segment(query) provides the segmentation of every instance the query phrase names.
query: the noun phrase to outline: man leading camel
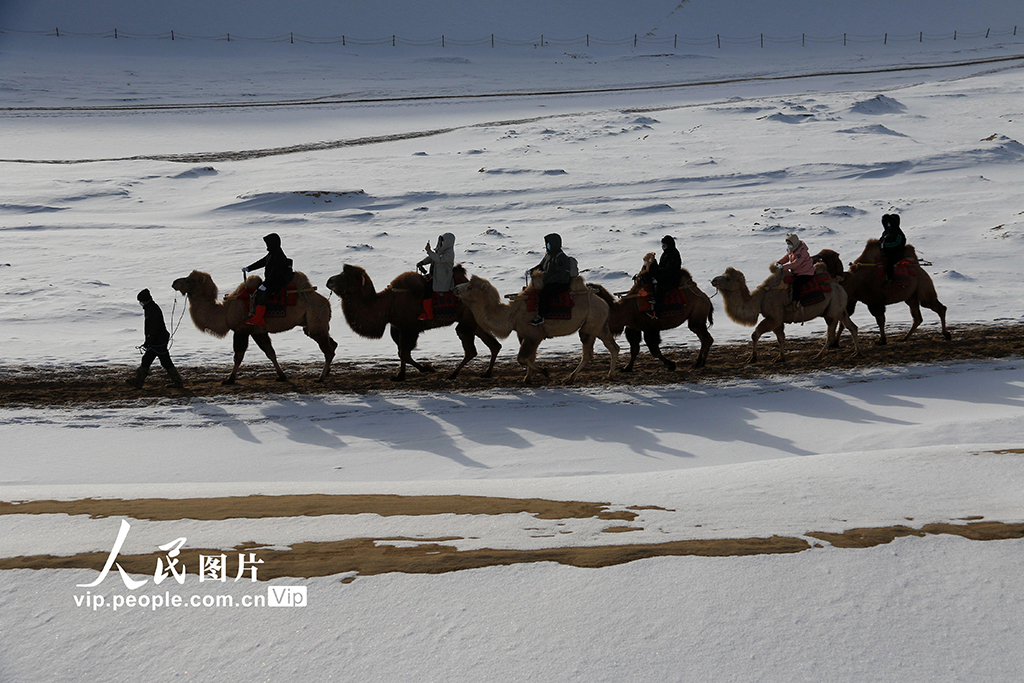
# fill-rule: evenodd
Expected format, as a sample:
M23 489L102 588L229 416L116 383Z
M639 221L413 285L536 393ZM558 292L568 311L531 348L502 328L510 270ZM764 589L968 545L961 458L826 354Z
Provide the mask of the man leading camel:
M137 294L137 300L144 308L144 326L145 340L142 346L144 352L140 366L137 370L134 377L126 380L126 384L140 390L154 360L159 358L161 364L171 379L169 386L176 388L183 388L183 382L169 355L168 344L170 340L170 335L166 327L161 309L153 300L148 289L144 289Z
M275 294L290 283L294 275L292 267L292 260L287 257L281 247L281 237L275 233L270 233L263 238L268 250L267 255L242 270L244 275L253 270L264 269L264 280L258 289L253 300L253 307L250 318L244 322L249 325L260 326L265 324L264 315L266 311L266 304L269 297Z
M537 315L529 322L533 325L540 325L545 322L544 315L548 312L551 302L560 294L569 291L571 279L570 264L569 258L562 250L562 241L560 235L553 233L545 236L546 253L541 262L527 273L528 280L534 270L541 270L543 274L543 287L538 293Z

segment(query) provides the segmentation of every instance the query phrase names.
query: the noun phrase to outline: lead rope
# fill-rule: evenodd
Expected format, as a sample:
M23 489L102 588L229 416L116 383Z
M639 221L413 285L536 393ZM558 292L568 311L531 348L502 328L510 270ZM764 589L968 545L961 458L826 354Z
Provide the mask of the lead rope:
M183 305L182 311L178 318L177 323L174 323L174 318L176 306L179 297L176 296L172 305L172 313L171 317L172 325L172 329L167 347L169 351L173 345L174 337L179 327L187 309L187 305ZM183 295L186 299L187 299L187 295Z

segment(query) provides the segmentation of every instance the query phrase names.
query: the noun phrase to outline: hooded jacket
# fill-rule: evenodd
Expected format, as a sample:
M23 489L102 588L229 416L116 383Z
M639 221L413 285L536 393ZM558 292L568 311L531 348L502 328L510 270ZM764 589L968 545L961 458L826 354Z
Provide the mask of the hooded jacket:
M455 259L454 254L455 236L451 233L444 233L441 237L437 251L428 248L427 257L420 261L416 266L430 265L430 272L429 277L431 281L433 292L446 292L454 289L454 282L453 271Z
M145 340L143 346L147 349L158 350L166 348L170 340L170 336L165 324L162 312L158 305L151 299L143 302L144 314L144 326Z
M287 257L281 247L281 238L275 233L270 233L263 238L268 250L267 255L247 267L249 271L264 268L264 285L269 294L273 294L290 283L294 275L292 267L292 260Z
M653 261L649 267L649 271L656 282L659 290L663 291L679 287L681 279L681 257L675 245L674 238L667 236L661 241L665 246L659 261Z
M547 252L541 262L533 270L543 270L544 284L567 284L571 281L570 264L568 256L562 250L561 236L553 233L545 236L545 243L547 247Z
M796 275L811 276L815 274L814 264L809 252L807 245L801 241L799 246L793 252L788 252L778 261L778 265L783 269L791 272Z
M886 214L882 220L884 230L880 240L881 248L889 250L896 249L900 249L906 246L906 237L900 227L900 216L897 214Z

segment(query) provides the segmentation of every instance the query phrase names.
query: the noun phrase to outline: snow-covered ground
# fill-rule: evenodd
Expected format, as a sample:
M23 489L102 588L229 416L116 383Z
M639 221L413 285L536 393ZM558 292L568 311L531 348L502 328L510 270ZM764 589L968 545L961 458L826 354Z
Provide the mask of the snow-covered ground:
M400 571L207 584L195 575L130 591L114 569L97 588L93 569L0 569L0 680L326 679L389 680L1014 681L1024 678L1022 539L979 541L941 535L910 536L870 548L839 548L809 533L941 523L1024 522L1021 440L1024 365L1008 360L831 372L805 377L638 389L544 389L442 394L402 390L367 396L280 396L103 407L0 409L0 501L336 494L461 496L601 502L633 519L539 517L529 513L345 514L156 519L135 515L121 553L168 558L157 546L184 537L188 548L234 549L369 539L383 545L531 551L778 536L818 545L790 555L655 557L595 569L531 561L435 574ZM791 231L852 261L888 212L900 212L909 240L927 260L951 324L1022 321L1024 103L1020 78L1024 41L1006 33L1024 14L1013 2L876 4L856 15L850 3L722 2L587 3L596 28L572 22L573 8L547 9L551 31L709 35L974 32L970 40L716 47L392 47L0 35L0 367L134 363L143 320L134 293L148 286L168 317L182 310L169 283L195 268L211 273L224 293L262 252L262 234L278 231L288 254L319 288L347 262L365 267L379 288L420 259L424 242L453 231L459 260L506 292L519 289L524 269L540 261L545 233L558 232L589 278L619 292L665 233L676 236L685 264L703 289L729 265L759 283ZM121 518L57 512L15 514L4 507L0 558L110 552ZM140 34L182 18L182 32L335 35L329 22L284 27L275 4L247 14L225 2L204 14L185 3L177 11L133 6ZM101 596L263 595L269 587L307 587L308 603L294 608L93 608L75 602ZM0 26L27 30L92 21L104 31L123 8L119 3L82 3L77 16L47 2L11 4L0 12ZM364 10L349 33L430 35L451 17ZM184 320L171 353L185 367L229 363L230 342L203 335ZM462 12L464 33L534 34L525 4L519 12ZM333 330L341 358L391 358L391 341L356 338L334 300ZM460 349L451 329L424 334L416 356L449 363ZM274 340L283 363L317 360L317 349L297 331ZM729 321L716 297L716 342L745 341L750 330ZM812 322L787 333L817 339L824 326ZM242 375L269 370L252 351ZM574 349L572 339L546 342L539 352ZM665 334L670 343L695 346L686 330ZM889 323L905 327L910 313L893 306ZM874 321L860 309L853 317L872 338ZM926 310L921 335L936 334L936 317Z

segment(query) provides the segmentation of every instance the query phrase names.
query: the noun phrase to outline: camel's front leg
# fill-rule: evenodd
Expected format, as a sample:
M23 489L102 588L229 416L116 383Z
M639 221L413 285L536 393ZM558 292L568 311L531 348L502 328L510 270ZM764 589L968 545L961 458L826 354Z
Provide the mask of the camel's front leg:
M757 347L759 338L764 334L775 329L776 327L780 327L782 323L771 319L765 318L756 326L751 336L752 342L751 353L748 362L752 364L758 361Z
M265 354L272 363L277 375L277 381L289 381L278 362L269 334L265 333L255 333L251 336L258 346Z
M545 369L538 366L535 361L536 353L540 343L540 339L530 338L522 338L517 360L520 364L527 368L527 373L524 379L524 383L530 383L535 373L543 374L546 378L550 373Z
M222 380L222 385L232 385L235 383L237 374L246 352L249 340L249 334L241 331L236 331L233 335L234 365L232 370L228 377Z
M823 347L815 357L817 359L822 357L833 344L837 333L836 328L840 323L835 318L826 318L826 338Z
M596 339L593 335L587 334L581 331L579 335L582 345L582 354L580 362L577 366L566 379L564 383L569 384L573 383L577 375L592 361L594 344Z
M638 329L630 327L626 327L624 331L626 339L629 345L630 358L628 364L621 370L624 372L632 372L635 361L640 351L640 345L643 338L642 332Z
M652 356L661 361L669 371L674 371L676 367L675 362L667 358L662 352L660 348L661 337L659 329L646 330L643 335L644 340Z
M887 338L885 332L885 305L881 303L881 305L869 306L869 312L875 317L879 330L879 337L876 343L878 345L887 345Z
M849 316L849 314L844 312L843 316L840 319L840 325L844 326L850 331L854 348L854 352L851 357L857 357L860 353L859 346L858 327Z

